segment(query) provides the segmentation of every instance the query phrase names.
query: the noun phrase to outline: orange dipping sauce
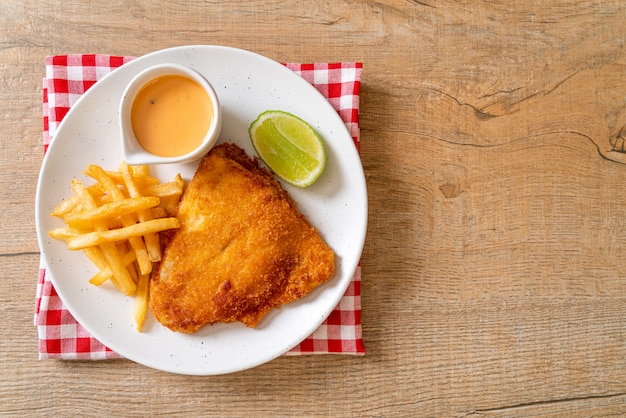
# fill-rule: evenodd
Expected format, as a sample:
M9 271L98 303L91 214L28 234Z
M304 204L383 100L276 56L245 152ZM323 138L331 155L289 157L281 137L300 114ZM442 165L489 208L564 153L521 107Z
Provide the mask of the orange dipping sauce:
M176 75L165 75L154 79L141 88L132 104L131 113L131 122L133 131L140 145L147 151L153 154L164 157L175 157L184 155L196 149L203 141L213 121L214 110L209 96L199 84L193 80L184 76Z

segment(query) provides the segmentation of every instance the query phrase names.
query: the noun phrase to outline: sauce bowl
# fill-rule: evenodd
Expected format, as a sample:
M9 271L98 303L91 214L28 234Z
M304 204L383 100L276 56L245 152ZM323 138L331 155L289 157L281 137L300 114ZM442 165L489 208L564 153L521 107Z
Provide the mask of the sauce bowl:
M123 160L130 165L182 163L195 161L201 158L213 147L219 136L222 123L222 113L217 95L209 81L200 73L189 67L177 64L169 63L152 66L142 71L132 79L123 94L119 109ZM201 112L200 118L206 116L210 121L206 133L199 143L195 148L186 151L181 155L166 155L148 151L141 145L133 126L133 104L144 88L148 88L150 84L164 79L169 76L182 77L192 81L201 87L208 97L210 105L205 112ZM161 123L163 119L169 119L176 118L176 115L189 116L172 107L172 111L161 108L161 117L153 122ZM171 135L170 141L176 144L185 142L187 138L181 138L183 129L180 134ZM178 121L169 120L168 123L177 123ZM177 105L171 101L166 105ZM170 85L170 89L176 88ZM159 126L155 129L159 131Z

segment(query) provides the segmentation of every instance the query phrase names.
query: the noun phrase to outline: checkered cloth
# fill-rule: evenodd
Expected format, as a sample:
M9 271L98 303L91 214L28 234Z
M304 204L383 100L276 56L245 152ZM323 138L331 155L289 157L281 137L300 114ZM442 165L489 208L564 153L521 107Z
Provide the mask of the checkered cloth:
M75 54L46 57L46 74L43 85L44 153L50 143L59 124L71 107L81 95L101 78L133 58L98 54ZM120 356L88 334L86 330L67 311L46 274L45 261L41 259L36 297L35 320L39 337L39 359L57 358L64 359L96 359L119 358ZM286 355L339 353L361 355L365 352L361 335L361 301L360 294L361 270L359 265L345 294L337 306L319 328ZM324 95L341 116L350 132L357 150L359 146L359 104L361 63L343 62L345 63L283 64L313 85Z

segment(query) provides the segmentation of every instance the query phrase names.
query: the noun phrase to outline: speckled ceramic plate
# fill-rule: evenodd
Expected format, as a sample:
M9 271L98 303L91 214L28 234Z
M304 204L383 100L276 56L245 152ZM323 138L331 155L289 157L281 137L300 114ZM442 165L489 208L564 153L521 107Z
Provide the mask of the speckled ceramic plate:
M367 220L367 194L361 162L350 135L337 113L323 96L306 81L279 63L249 51L219 46L186 46L159 51L136 59L114 71L90 88L72 108L61 123L45 156L37 188L36 221L39 244L47 266L47 272L66 307L93 336L124 357L153 368L181 374L208 375L236 372L262 364L290 350L314 331L338 303L350 282L359 261L364 242ZM48 238L47 231L63 224L48 214L62 199L71 196L71 178L81 178L87 185L92 182L81 174L88 163L96 163L107 169L116 169L122 159L119 136L118 107L124 89L134 75L148 66L167 62L185 64L201 72L215 86L223 111L223 126L219 142L235 142L253 156L254 152L247 133L248 126L260 112L269 109L281 109L300 116L311 123L325 140L328 158L325 171L313 186L302 190L284 185L306 216L336 253L336 274L331 280L301 300L274 310L253 330L238 323L207 326L191 336L172 332L162 326L149 314L142 333L136 331L131 312L134 299L126 297L107 284L96 288L87 282L96 270L82 253L67 250L65 243ZM153 174L165 181L170 181L178 171L189 180L196 169L196 164L153 167Z

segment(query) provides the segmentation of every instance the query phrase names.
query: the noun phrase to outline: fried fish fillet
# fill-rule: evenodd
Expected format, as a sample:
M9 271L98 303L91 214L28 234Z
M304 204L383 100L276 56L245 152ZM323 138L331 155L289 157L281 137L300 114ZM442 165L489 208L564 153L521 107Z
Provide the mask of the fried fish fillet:
M302 298L334 275L334 253L300 212L289 195L266 169L259 167L256 159L250 159L242 149L232 144L223 144L216 147L202 160L179 205L177 214L181 227L166 234L162 261L152 274L150 285L150 308L157 320L173 331L192 333L207 324L239 321L253 328L271 309Z

